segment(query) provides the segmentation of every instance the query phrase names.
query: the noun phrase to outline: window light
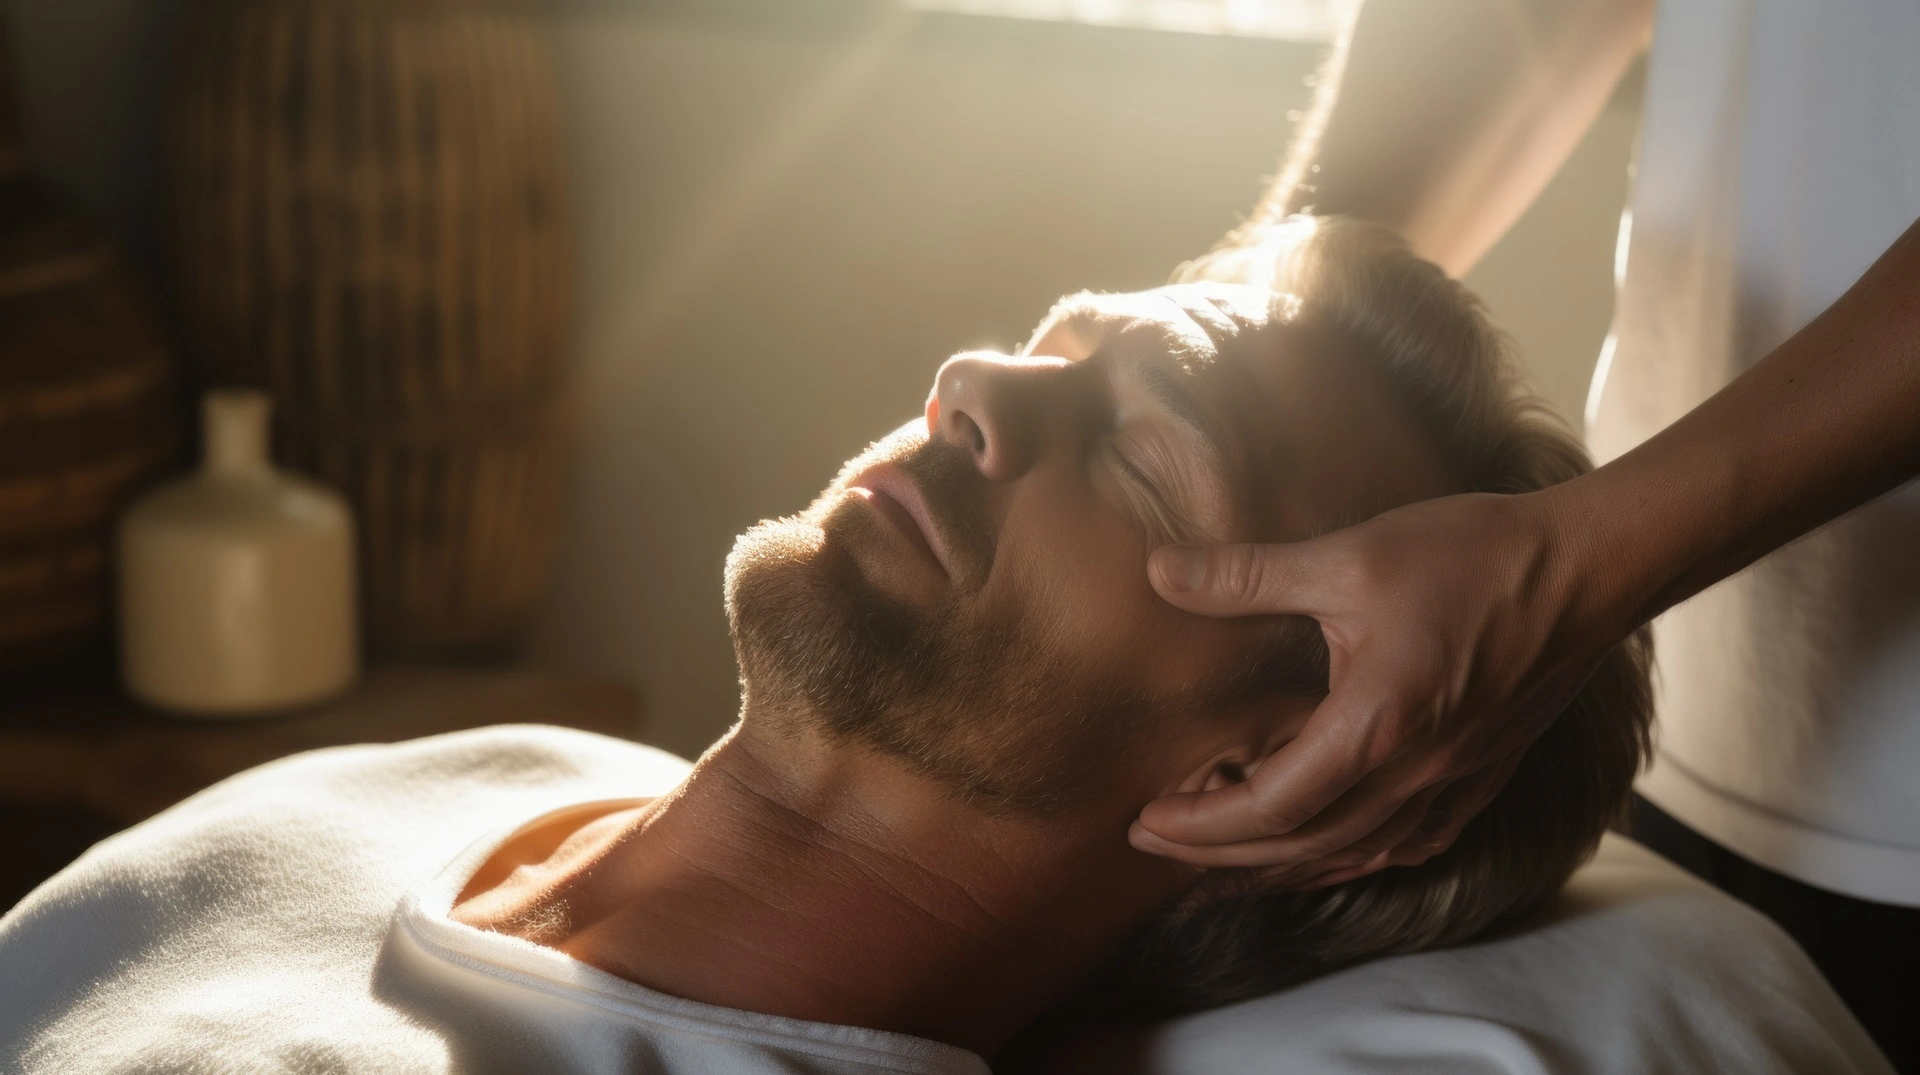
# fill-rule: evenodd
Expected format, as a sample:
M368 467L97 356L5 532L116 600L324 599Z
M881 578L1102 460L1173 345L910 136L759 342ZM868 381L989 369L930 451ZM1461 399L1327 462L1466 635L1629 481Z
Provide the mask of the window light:
M1180 32L1253 36L1314 43L1331 41L1355 0L905 0L912 8L976 15L1078 22Z

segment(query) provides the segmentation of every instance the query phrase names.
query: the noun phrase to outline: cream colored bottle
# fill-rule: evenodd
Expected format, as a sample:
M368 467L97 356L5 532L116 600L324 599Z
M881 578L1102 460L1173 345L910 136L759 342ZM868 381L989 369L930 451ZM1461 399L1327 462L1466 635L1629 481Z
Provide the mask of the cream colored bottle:
M215 391L203 401L204 459L198 473L144 495L122 515L118 546L120 653L123 682L131 694L152 705L186 715L227 718L271 712L327 699L349 688L358 674L358 649L353 527L350 510L337 493L273 467L268 455L269 398L252 391Z

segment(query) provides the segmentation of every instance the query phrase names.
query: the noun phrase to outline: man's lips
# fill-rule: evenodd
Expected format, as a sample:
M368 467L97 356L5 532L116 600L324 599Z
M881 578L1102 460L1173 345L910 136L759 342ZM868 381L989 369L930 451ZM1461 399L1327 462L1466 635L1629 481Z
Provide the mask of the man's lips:
M950 577L952 573L947 550L921 490L903 469L892 463L883 463L861 473L848 484L849 491L857 495L864 494L873 507L911 540L924 548L931 559Z

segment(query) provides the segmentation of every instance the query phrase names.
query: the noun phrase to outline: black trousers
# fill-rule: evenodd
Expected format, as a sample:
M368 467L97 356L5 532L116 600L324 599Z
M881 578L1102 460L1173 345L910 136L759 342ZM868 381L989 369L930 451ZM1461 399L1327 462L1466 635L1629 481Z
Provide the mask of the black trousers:
M1920 909L1856 899L1823 890L1758 866L1695 832L1638 795L1634 797L1631 836L1690 872L1767 915L1799 943L1900 1073L1920 1075Z

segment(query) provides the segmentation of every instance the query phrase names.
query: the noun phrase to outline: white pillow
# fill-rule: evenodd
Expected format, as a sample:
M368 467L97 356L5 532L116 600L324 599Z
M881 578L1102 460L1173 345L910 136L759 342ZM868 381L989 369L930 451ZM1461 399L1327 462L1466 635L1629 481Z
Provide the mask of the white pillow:
M1694 1075L1705 1072L1889 1073L1893 1070L1800 948L1771 921L1629 839L1608 834L1595 859L1576 874L1550 911L1525 926L1472 945L1380 960L1254 1000L1181 1018L1148 1029L1101 1034L1073 1045L1058 1071L1106 1075L1249 1075L1253 1073L1612 1073Z

